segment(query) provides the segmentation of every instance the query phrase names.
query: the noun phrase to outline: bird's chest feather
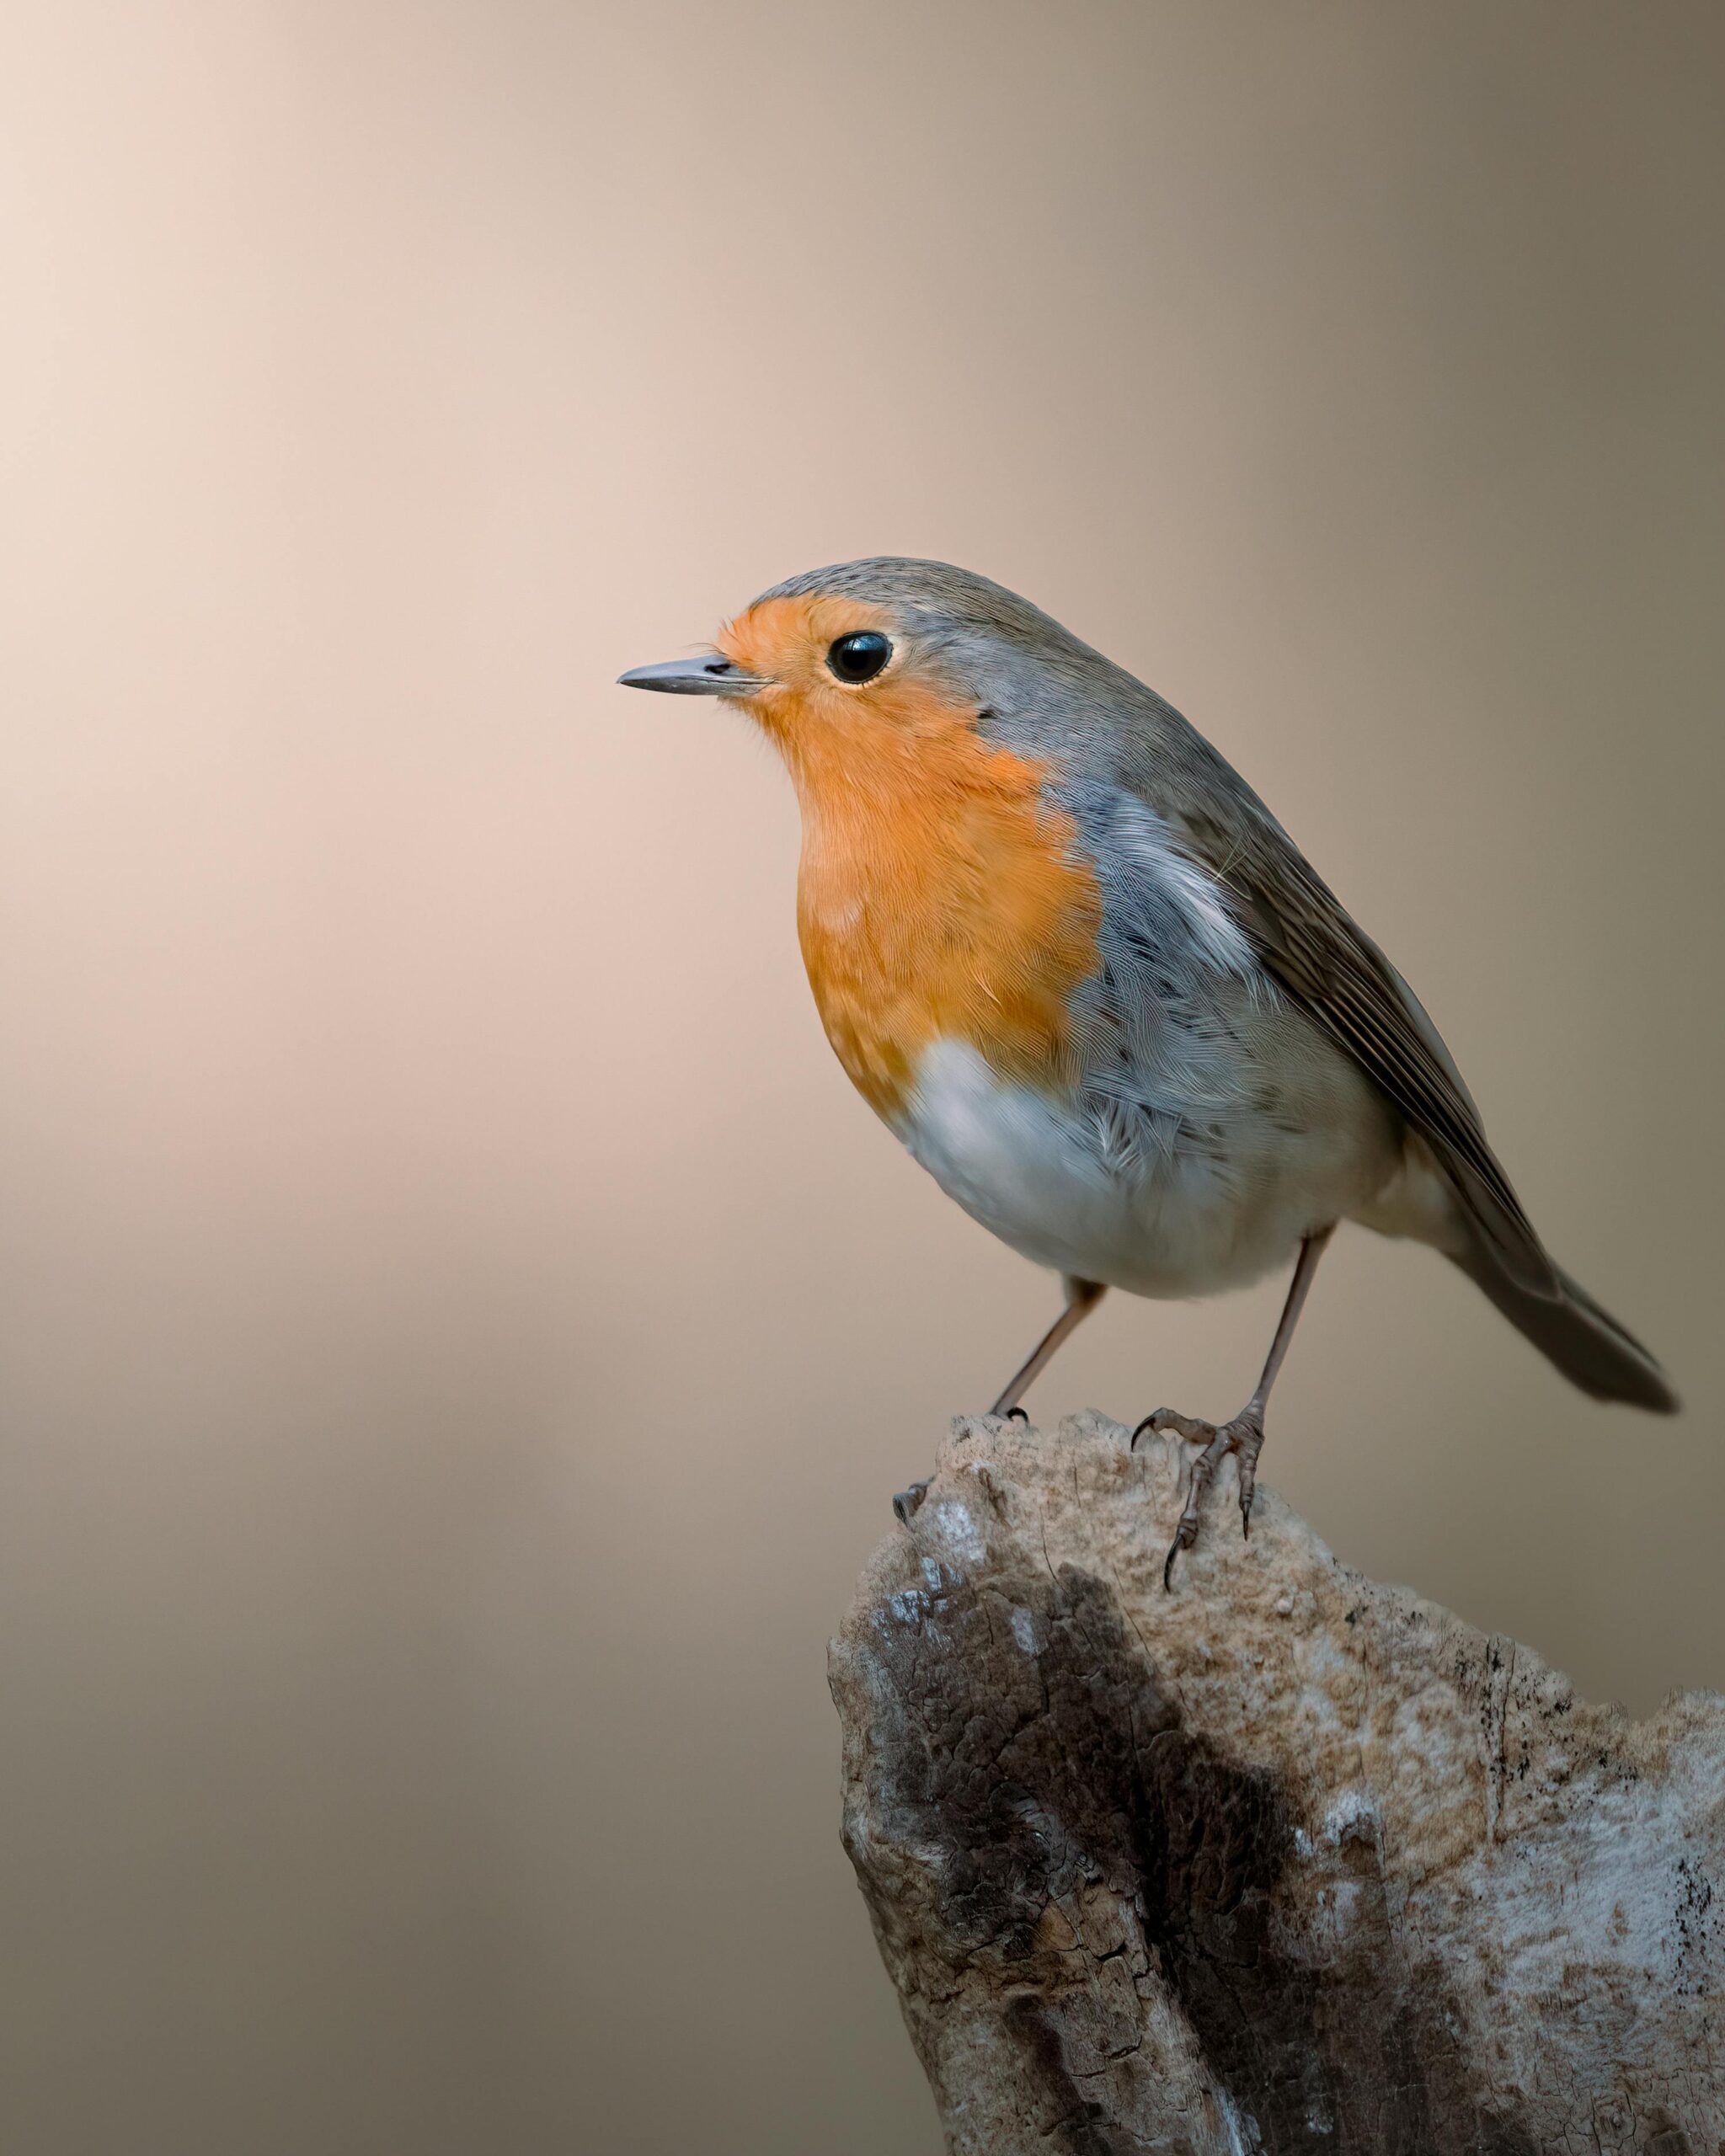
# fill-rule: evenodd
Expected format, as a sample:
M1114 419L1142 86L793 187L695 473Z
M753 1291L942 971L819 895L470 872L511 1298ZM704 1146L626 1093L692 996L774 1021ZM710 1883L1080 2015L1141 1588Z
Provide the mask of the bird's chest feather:
M1044 792L1034 768L999 751L950 762L924 750L907 785L894 786L879 771L821 795L804 784L798 932L826 1035L854 1083L952 1197L1017 1250L1063 1271L1155 1295L1204 1292L1252 1278L1290 1255L1313 1224L1337 1218L1383 1179L1375 1123L1338 1111L1334 1071L1314 1054L1311 1029L1253 978L1239 933L1152 829L1114 819L1114 896L1105 904L1090 830Z
M889 1122L900 1120L925 1054L937 1042L963 1042L1001 1078L1053 1091L1070 1086L1076 1076L1070 1006L1074 990L1097 969L1100 901L1093 872L1078 848L1071 819L1044 802L1037 771L1026 762L968 735L920 744L900 767L885 759L860 783L835 773L833 784L803 787L804 846L798 885L798 937L827 1038L857 1087Z

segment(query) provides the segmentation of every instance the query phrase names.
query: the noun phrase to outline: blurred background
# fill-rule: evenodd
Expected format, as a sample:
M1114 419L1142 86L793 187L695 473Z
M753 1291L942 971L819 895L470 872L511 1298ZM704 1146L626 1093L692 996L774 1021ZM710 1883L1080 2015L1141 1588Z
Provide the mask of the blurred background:
M1053 1285L965 1220L855 1100L821 1039L793 942L794 809L781 771L735 714L616 691L620 669L691 650L761 587L798 569L876 550L946 557L1017 587L1170 696L1247 773L1429 1004L1554 1249L1664 1356L1691 1406L1670 1426L1587 1403L1429 1255L1345 1235L1326 1267L1279 1394L1267 1471L1348 1561L1424 1591L1642 1711L1675 1684L1722 1684L1720 1201L1725 18L1701 4L841 4L557 0L60 0L0 29L0 2142L22 2156L934 2156L936 2125L838 1843L837 1746L823 1657L857 1569L951 1412L985 1404L1055 1308ZM1231 1411L1256 1376L1282 1287L1193 1309L1112 1299L1035 1391L1033 1409Z

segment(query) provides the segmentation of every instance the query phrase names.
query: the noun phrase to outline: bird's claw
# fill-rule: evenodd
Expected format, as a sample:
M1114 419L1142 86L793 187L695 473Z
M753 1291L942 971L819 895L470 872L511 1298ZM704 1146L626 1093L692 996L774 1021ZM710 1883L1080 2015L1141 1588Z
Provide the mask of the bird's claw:
M929 1486L926 1481L918 1481L895 1494L892 1500L892 1508L900 1524L908 1529L914 1516L923 1502Z
M1165 1593L1172 1592L1172 1573L1175 1559L1180 1550L1190 1548L1196 1540L1197 1524L1195 1518L1183 1513L1177 1528L1176 1535L1165 1556L1162 1577Z
M1248 1410L1221 1426L1161 1407L1140 1422L1132 1433L1132 1449L1145 1433L1173 1433L1202 1448L1193 1464L1188 1497L1163 1565L1164 1591L1171 1591L1174 1562L1179 1552L1194 1545L1199 1530L1202 1501L1224 1458L1231 1453L1236 1457L1243 1539L1249 1539L1251 1513L1255 1494L1255 1470L1264 1438L1261 1413Z

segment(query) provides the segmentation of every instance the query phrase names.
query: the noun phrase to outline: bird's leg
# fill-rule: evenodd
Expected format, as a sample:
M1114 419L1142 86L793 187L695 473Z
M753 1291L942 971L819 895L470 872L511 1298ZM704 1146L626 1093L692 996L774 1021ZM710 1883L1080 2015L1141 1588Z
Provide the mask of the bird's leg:
M1319 1260L1333 1230L1327 1226L1304 1239L1283 1310L1259 1383L1249 1402L1231 1422L1219 1426L1162 1407L1143 1420L1133 1432L1133 1445L1146 1431L1172 1432L1203 1447L1193 1466L1188 1497L1164 1564L1164 1586L1170 1588L1176 1556L1196 1542L1201 1501L1225 1457L1231 1451L1237 1456L1242 1532L1248 1535L1257 1461L1264 1439L1264 1414L1270 1391L1289 1348Z
M1028 1417L1018 1403L1022 1396L1060 1347L1107 1292L1104 1284L1065 1275L1065 1306L989 1412L994 1416ZM924 1500L928 1485L921 1481L895 1494L892 1507L901 1524L908 1526Z
M1104 1295L1107 1289L1103 1284L1065 1275L1065 1306L989 1412L996 1417L1024 1416L1018 1404L1023 1395L1060 1348Z
M1021 1396L1065 1340L1107 1292L1103 1284L1065 1275L1065 1306L990 1411L993 1416L1028 1417L1018 1404ZM893 1510L902 1524L908 1526L924 1501L928 1486L926 1481L916 1481L894 1496Z

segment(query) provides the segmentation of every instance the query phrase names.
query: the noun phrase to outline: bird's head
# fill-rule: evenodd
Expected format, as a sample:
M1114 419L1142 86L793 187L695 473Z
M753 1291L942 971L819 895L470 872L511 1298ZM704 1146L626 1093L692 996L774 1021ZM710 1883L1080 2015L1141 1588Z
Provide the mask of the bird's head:
M809 573L768 590L724 627L713 649L690 659L639 668L621 676L622 685L666 692L717 696L745 707L780 748L798 781L844 771L860 780L872 764L896 763L989 722L1007 733L1053 706L1079 671L1108 665L1047 616L989 580L940 563L877 557Z

